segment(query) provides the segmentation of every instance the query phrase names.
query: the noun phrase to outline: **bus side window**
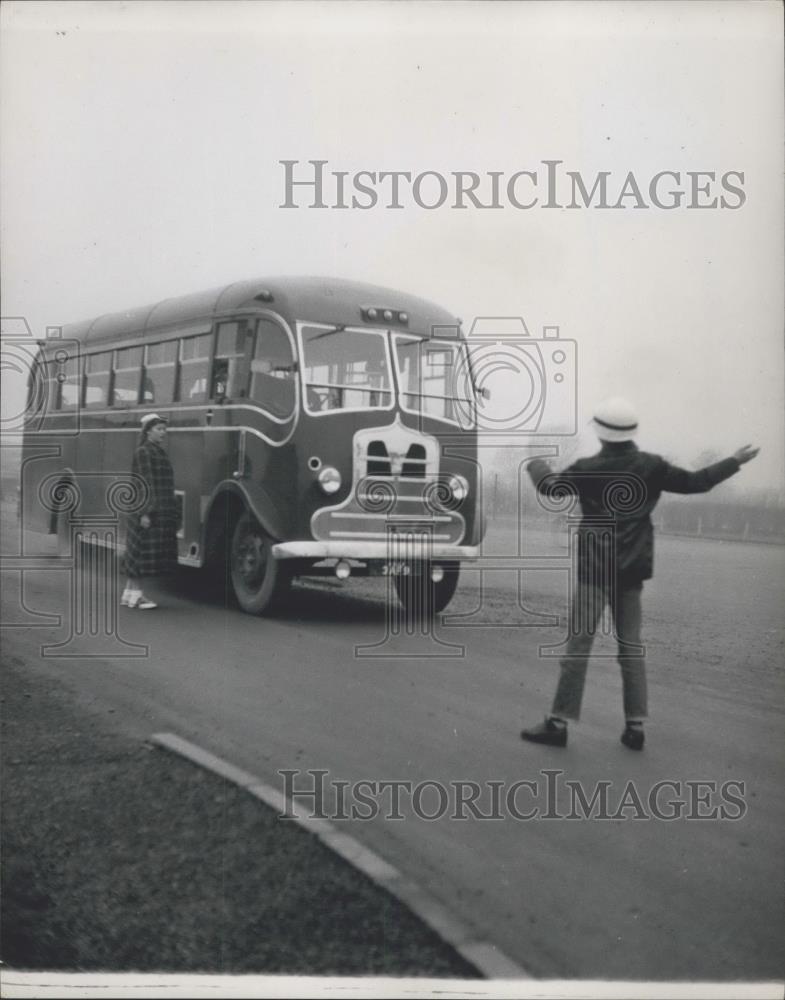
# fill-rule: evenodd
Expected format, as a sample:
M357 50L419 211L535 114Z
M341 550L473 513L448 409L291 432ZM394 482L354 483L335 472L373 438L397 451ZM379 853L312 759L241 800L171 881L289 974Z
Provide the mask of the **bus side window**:
M78 357L68 357L59 375L63 378L60 386L59 409L75 409L81 405L83 380L82 375L82 359Z
M113 399L113 405L118 406L136 405L139 401L142 358L142 347L133 347L115 351L115 365Z
M285 331L276 323L267 319L260 319L257 326L254 355L251 364L250 394L252 399L277 416L287 418L295 411L295 382L296 362L291 343Z
M147 345L145 349L145 357L144 374L142 390L142 402L147 403L171 403L174 398L177 354L177 340Z
M46 401L47 411L53 411L59 408L59 394L60 384L57 377L58 373L58 365L54 359L50 358L42 362L44 368Z
M245 394L245 380L241 376L245 354L245 326L241 321L219 323L218 328L217 345L213 368L211 391L211 398L239 397Z
M104 353L89 355L86 359L86 373L85 404L86 408L108 406L112 364L112 356L110 351Z
M205 402L208 397L208 381L210 362L211 334L206 334L187 338L180 341L180 378L178 398L181 402Z

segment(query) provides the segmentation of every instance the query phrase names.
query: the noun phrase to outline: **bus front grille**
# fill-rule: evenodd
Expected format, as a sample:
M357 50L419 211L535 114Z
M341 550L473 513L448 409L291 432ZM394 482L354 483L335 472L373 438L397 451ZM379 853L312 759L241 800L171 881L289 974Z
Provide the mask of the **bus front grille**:
M435 543L460 545L466 530L465 519L458 510L442 508L439 498L445 495L440 486L440 444L436 437L406 426L397 415L393 423L384 427L363 428L353 435L353 474L351 491L340 503L317 510L310 519L313 539L324 541L357 541L378 542L403 533L419 533L425 527Z
M433 482L426 481L418 466L414 475L370 475L360 480L351 495L338 507L324 508L313 515L311 526L314 539L326 541L354 540L385 541L392 534L399 534L427 527L435 543L460 544L466 528L464 519L458 512L439 509L431 499Z
M400 475L409 478L425 478L427 462L426 449L421 443L411 443L405 455L400 457L390 455L387 445L383 440L371 440L368 445L365 462L367 476L391 477L398 472L394 467L397 461L400 465Z

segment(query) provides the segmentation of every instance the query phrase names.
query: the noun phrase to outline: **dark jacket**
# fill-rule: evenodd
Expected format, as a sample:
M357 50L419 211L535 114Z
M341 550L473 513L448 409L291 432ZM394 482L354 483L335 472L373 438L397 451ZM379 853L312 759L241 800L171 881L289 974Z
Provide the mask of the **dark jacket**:
M614 577L618 582L634 584L653 576L653 529L651 515L663 491L686 494L706 492L738 471L741 465L732 457L695 472L691 472L671 465L660 456L640 451L633 441L619 443L604 442L599 453L579 460L560 473L553 474L545 461L536 458L528 466L530 476L546 505L565 506L559 499L570 493L578 497L583 515L578 531L578 574L581 580L608 585Z
M130 576L138 577L171 573L177 566L177 513L174 489L173 469L166 452L159 446L147 440L136 449L133 459L132 473L142 478L147 486L146 501L140 510L129 518L126 548L126 569ZM142 528L140 517L147 513L151 522L148 528Z

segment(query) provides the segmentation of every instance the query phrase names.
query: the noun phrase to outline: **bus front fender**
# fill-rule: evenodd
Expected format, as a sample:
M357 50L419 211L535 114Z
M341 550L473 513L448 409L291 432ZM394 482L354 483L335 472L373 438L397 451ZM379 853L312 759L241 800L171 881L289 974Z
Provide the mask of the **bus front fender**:
M285 529L281 516L269 494L261 484L242 480L226 480L216 487L210 499L205 519L205 524L209 523L212 511L218 503L230 496L239 499L247 509L256 519L267 534L276 541L285 537Z

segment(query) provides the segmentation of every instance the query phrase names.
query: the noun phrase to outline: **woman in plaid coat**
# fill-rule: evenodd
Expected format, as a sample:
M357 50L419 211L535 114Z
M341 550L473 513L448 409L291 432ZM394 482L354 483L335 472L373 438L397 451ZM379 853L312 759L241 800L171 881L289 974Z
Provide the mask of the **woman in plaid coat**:
M141 509L129 517L125 557L128 580L121 599L123 605L144 610L157 607L155 603L142 593L141 577L172 573L177 563L177 544L176 540L177 522L173 469L163 446L166 436L166 420L156 414L149 414L142 418L142 437L133 457L132 474L141 478L147 486L146 501Z

